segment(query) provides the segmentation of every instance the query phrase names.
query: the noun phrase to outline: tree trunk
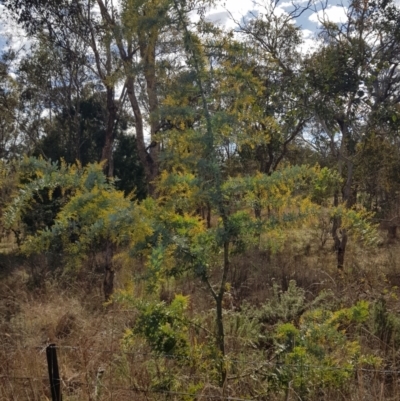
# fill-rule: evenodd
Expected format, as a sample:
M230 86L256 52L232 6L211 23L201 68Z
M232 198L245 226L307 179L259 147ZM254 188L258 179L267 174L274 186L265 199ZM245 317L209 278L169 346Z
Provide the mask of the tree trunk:
M337 119L342 133L342 141L339 152L338 159L338 169L340 176L342 173L344 161L346 163L347 173L346 181L342 191L342 201L346 208L350 208L356 203L356 192L352 191L354 167L354 163L351 159L352 155L348 148L348 143L350 139L350 136L346 122L342 119ZM334 246L337 256L337 267L340 271L344 269L345 255L348 238L348 234L346 229L342 227L341 216L333 216L332 235L334 242ZM336 208L339 204L339 195L338 191L335 191L334 198L334 205Z
M106 241L105 262L105 268L104 275L103 288L105 300L107 302L110 300L113 293L114 285L114 280L115 272L113 268L113 264L112 260L113 256L113 250L111 242L108 240Z
M228 274L230 268L229 255L229 241L224 241L224 261L223 272L219 290L215 297L216 303L216 309L217 339L217 347L220 353L220 383L221 387L225 386L227 376L227 372L225 362L225 340L223 318L223 309L222 305L225 292L226 288L226 282Z
M152 162L150 171L151 175L151 182L158 176L158 163L159 159L160 145L155 136L159 129L158 109L159 107L157 93L156 66L156 45L158 38L158 28L152 28L149 33L141 31L138 32L139 38L140 55L144 65L144 74L146 82L146 88L148 99L150 118L150 139L151 145L149 149Z
M337 234L334 239L335 243L335 249L337 253L337 267L339 270L343 270L344 266L345 256L345 254L347 243L348 238L346 229L341 229L340 232L340 238Z
M227 373L225 362L225 340L223 316L223 300L226 289L226 283L230 267L229 258L229 241L224 242L224 259L223 272L218 292L215 291L210 282L206 274L202 276L202 280L206 283L216 303L216 347L219 351L218 360L218 367L220 375L219 381L222 388L224 388L226 383Z
M348 236L347 235L347 231L341 227L341 216L334 216L332 224L332 235L334 242L334 248L337 255L337 269L343 270L344 266L345 254ZM339 195L337 190L334 195L334 206L337 207L339 203Z
M211 228L211 206L209 202L208 201L206 206L207 216L207 228Z
M217 347L219 351L220 355L219 365L220 375L220 386L223 387L226 381L227 373L225 363L225 343L224 334L223 313L223 309L222 305L223 301L223 294L220 293L216 298L216 312L217 334L216 340L217 342Z
M114 138L114 125L116 120L117 114L117 110L114 97L114 87L107 87L107 122L105 136L105 142L102 151L101 161L106 161L103 169L107 172L107 176L112 177L113 175L113 171L112 154Z
M137 98L135 92L134 86L134 82L132 77L128 77L126 83L128 97L134 114L135 120L136 137L137 143L138 155L144 169L146 180L148 186L148 190L151 195L154 193L154 188L152 184L154 177L154 167L153 169L154 162L151 155L147 151L144 139L143 119Z
M257 196L256 200L254 204L254 214L256 219L261 219L261 215L262 211L260 195L258 193Z
M388 235L389 241L394 241L397 237L397 226L393 225L392 225L388 227Z

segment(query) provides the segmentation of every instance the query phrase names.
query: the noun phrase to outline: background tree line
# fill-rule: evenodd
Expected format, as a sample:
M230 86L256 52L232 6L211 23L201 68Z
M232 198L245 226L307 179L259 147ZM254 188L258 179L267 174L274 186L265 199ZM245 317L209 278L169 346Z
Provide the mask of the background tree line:
M136 188L138 198L155 194L155 182L160 173L184 157L195 168L194 150L190 132L198 133L206 116L219 138L215 143L221 170L226 175L262 173L270 174L283 164L317 163L336 169L344 180L335 195L335 204L351 208L358 202L384 219L396 217L398 181L398 102L399 12L391 2L351 2L347 10L347 21L338 25L322 19L317 50L308 54L299 50L303 41L301 30L293 22L311 3L304 7L296 6L290 14L277 15L275 3L266 3L259 16L239 24L235 33L224 31L201 18L195 24L189 17L193 11L200 12L210 4L197 2L181 4L170 1L124 1L116 7L112 2L97 1L47 2L22 0L3 3L34 40L31 51L21 59L11 51L2 55L2 156L6 161L27 154L72 163L77 160L84 165L90 162L103 161L106 174L118 177L117 187L129 192ZM346 230L340 229L340 219L335 219L332 231L338 254L338 266L343 265L347 239ZM191 34L190 46L196 47L196 56L191 56L185 29Z

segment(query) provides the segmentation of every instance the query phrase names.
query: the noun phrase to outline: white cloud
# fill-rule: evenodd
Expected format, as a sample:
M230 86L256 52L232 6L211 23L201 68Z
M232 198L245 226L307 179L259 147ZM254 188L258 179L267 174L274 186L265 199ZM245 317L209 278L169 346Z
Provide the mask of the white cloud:
M284 9L287 8L291 8L293 6L291 1L286 1L288 2L284 2L279 5L281 9L282 8Z
M319 44L319 42L314 32L310 30L306 29L302 29L301 31L303 38L303 40L300 46L300 49L301 53L305 54L312 53L318 48Z
M344 23L347 19L346 12L347 14L347 8L340 6L335 6L329 5L326 9L317 11L309 17L309 20L320 25L322 21L327 20L334 23Z
M206 19L208 22L212 22L219 25L225 25L230 16L228 12L226 11L221 11L219 12L214 12L207 14Z
M294 5L299 6L307 4L310 1L308 0L302 0L298 1L287 1L280 3L279 3L278 7L281 8L285 9L286 8L293 8L293 4L296 4Z
M220 3L214 8L210 9L206 15L206 19L216 23L229 29L234 29L238 27L238 23L242 23L243 19L247 19L255 17L260 13L264 13L271 8L271 2L268 0L225 0L225 2ZM274 10L275 15L287 14L284 8L286 7L286 3L282 3L282 5L278 4ZM307 0L300 0L299 4L303 2Z
M216 23L222 28L231 29L238 28L238 23L243 23L243 19L247 19L255 17L259 14L269 13L271 9L271 4L270 0L225 0L225 3L219 3L215 8L210 8L206 14L206 20ZM300 51L305 54L315 51L318 46L318 40L315 35L315 31L308 29L302 29L303 42L300 46ZM275 16L288 15L288 13L293 6L292 1L285 1L279 4L274 9ZM330 7L326 11L330 19L336 20L337 9L341 7ZM295 4L300 6L309 2L307 0L296 0ZM198 21L198 15L192 14L192 22ZM290 20L291 23L296 24L296 20Z
M206 19L215 23L228 29L232 29L237 28L237 23L241 21L243 17L247 15L250 10L254 9L254 5L253 1L249 0L238 1L236 0L227 0L224 2L219 4L214 8L212 8L206 16Z
M304 39L309 39L314 37L314 32L308 29L304 29L303 28L302 33Z
M236 0L227 0L220 5L218 5L216 9L227 10L231 13L234 14L240 14L245 15L250 9L254 9L256 5L254 1L248 0L244 0L240 1Z

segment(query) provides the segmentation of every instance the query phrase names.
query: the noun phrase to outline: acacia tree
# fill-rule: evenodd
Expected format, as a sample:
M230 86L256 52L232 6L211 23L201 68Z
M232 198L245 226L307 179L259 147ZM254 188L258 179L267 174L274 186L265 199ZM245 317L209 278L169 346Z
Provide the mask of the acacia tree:
M305 88L304 69L302 65L303 56L301 52L302 36L300 28L292 22L310 7L310 2L304 6L293 5L294 9L289 13L281 14L276 11L277 2L270 2L266 1L262 11L254 18L238 23L240 35L244 40L249 53L249 58L252 62L252 73L260 83L257 91L256 100L259 110L259 120L255 119L252 125L254 130L259 132L258 137L265 136L264 141L259 140L249 146L243 147L241 154L244 158L255 158L258 163L258 170L269 175L276 170L280 162L286 157L291 145L300 135L311 116L309 104L309 94ZM266 124L265 120L271 122Z
M150 270L154 272L154 277L159 277L162 272L171 274L171 270L176 272L189 267L202 281L215 302L216 347L219 352L217 362L220 375L219 382L224 389L227 376L225 334L224 328L223 301L231 265L232 255L243 252L259 243L259 235L266 231L270 236L278 225L281 230L285 225L285 221L293 224L300 219L305 218L313 207L310 201L311 188L318 176L318 171L307 167L292 168L270 175L260 174L255 176L231 178L225 172L224 159L219 156L226 137L226 125L224 121L229 120L230 108L215 107L215 98L211 95L215 76L214 72L207 64L208 58L204 49L209 48L206 41L209 26L199 25L206 29L204 37L194 33L184 11L185 4L176 0L174 4L184 36L187 68L194 80L194 89L201 106L196 112L201 113L194 130L184 125L185 119L182 120L180 136L191 138L180 142L190 149L197 151L195 157L189 158L190 152L183 153L178 168L163 171L157 183L157 187L160 193L158 200L164 209L160 214L159 231L152 241L147 240L145 246L151 246ZM193 206L201 197L207 201L218 217L218 224L208 227L193 215ZM261 187L264 194L263 205L268 206L270 210L270 215L256 218L252 217L248 207L254 202L255 194ZM166 148L165 152L174 154L175 148Z
M52 258L56 256L58 260L57 264L66 271L75 272L80 270L84 261L95 251L104 253L104 278L103 285L105 300L109 300L113 292L115 271L112 256L118 246L127 242L131 234L130 227L136 226L137 239L142 238L139 234L140 228L134 221L138 216L131 201L125 197L123 192L116 189L103 173L103 166L99 164L90 164L83 168L80 164L68 165L66 163L48 162L42 159L25 158L18 167L20 177L24 182L24 186L14 193L13 198L5 209L2 218L3 225L7 230L22 231L25 214L32 209L37 209L37 201L45 192L51 200L56 194L58 198L57 207L52 212L52 216L46 220L42 218L40 224L21 233L20 242L22 252L29 256L36 254L44 254Z

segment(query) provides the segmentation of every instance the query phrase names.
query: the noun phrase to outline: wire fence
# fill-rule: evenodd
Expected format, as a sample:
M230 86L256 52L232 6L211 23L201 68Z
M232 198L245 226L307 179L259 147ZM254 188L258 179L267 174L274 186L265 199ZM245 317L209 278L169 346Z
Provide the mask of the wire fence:
M118 354L127 355L135 357L141 357L145 359L150 358L157 358L189 361L193 359L199 360L205 360L209 359L209 355L191 357L190 355L183 355L148 352L127 351L122 349L108 349L93 347L87 347L76 345L52 345L53 349L64 351L73 351L108 354ZM322 365L298 364L289 364L281 362L271 361L265 361L262 366L273 368L278 367L309 368L327 370L354 371L354 370L374 373L400 375L400 369L379 369L356 367L358 368L350 368ZM37 352L44 355L49 344L44 345L32 346L9 346L0 345L0 351L15 352ZM244 363L247 365L259 365L254 361L232 358L228 358L230 363Z
M156 358L180 360L184 360L188 361L196 359L204 360L209 359L209 356L199 356L193 357L185 355L167 354L162 353L126 351L120 349L118 350L111 350L93 347L70 346L51 345L57 350L75 351L108 354L117 354L127 355L135 357L150 358ZM322 365L298 364L292 364L270 361L263 362L263 366L272 368L279 367L307 368L327 370L354 371L355 368L350 368ZM49 345L42 346L22 346L18 347L6 346L0 346L0 348L9 352L29 352L27 351L42 353L44 354ZM360 371L374 373L400 375L400 369L377 369L357 367L357 371ZM233 363L237 362L244 363L248 365L257 365L256 362L248 360L229 358L229 362Z
M400 369L393 369L361 367L348 367L302 364L288 364L273 360L251 360L244 358L231 358L226 361L237 374L228 376L226 386L221 388L215 383L204 381L204 376L196 375L196 370L190 371L189 365L209 359L207 355L201 356L157 354L151 352L129 351L72 345L20 346L15 347L3 344L0 349L3 362L0 366L0 400L34 400L70 401L86 400L90 401L159 400L210 400L255 401L269 399L267 390L244 396L237 390L243 377L256 376L259 372L290 371L300 374L307 371L336 371L349 373L359 377L363 375L368 378L379 377L380 383L386 383L388 378L397 383L400 378ZM201 387L192 386L186 390L182 389L171 389L171 383L150 383L149 374L142 369L141 362L153 360L156 375L158 369L173 373L173 362L184 362L188 367L184 377L187 383L202 383ZM235 391L231 391L230 381L235 383ZM21 366L21 361L31 361L25 366ZM129 358L129 363L124 363L124 359ZM165 363L159 365L156 361Z

